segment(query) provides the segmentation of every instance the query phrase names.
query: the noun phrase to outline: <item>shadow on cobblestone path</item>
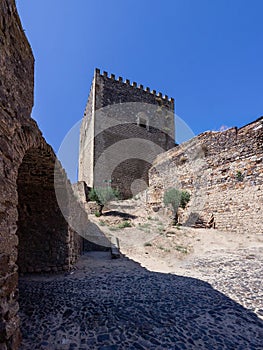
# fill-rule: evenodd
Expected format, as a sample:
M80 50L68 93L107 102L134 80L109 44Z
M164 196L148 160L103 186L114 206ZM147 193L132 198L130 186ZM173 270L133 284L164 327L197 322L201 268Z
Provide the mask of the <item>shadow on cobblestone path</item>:
M29 350L96 349L102 350L153 349L223 349L244 350L263 349L263 322L254 314L213 288L207 283L197 279L170 274L151 272L143 268L138 264L126 258L112 261L107 253L100 253L100 263L96 268L92 269L93 256L88 254L82 257L80 267L70 274L47 276L27 276L20 278L20 311L23 339L21 350Z

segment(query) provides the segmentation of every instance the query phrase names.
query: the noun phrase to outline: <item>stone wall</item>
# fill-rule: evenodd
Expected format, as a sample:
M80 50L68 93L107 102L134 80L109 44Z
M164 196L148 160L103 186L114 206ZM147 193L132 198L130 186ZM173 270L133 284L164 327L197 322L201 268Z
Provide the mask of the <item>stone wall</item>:
M88 100L84 114L83 120L81 126L80 135L79 158L78 178L80 182L82 181L86 183L88 187L93 187L93 173L92 169L94 168L94 124L95 120L94 119L94 100L95 96L94 91L95 78L92 83Z
M56 199L54 184L54 167L57 162L56 173L58 187L62 189L66 195L63 211L70 217L80 215L76 204L74 207L74 196L69 182L51 147L45 141L35 121L30 118L31 110L33 105L34 73L34 60L30 46L24 34L17 12L14 0L1 0L0 5L0 350L18 350L20 339L18 308L18 272L35 271L49 271L68 270L81 252L82 240L68 224L61 212Z
M207 221L213 213L216 227L223 230L247 233L252 232L263 233L263 227L262 219L263 214L263 117L239 129L232 128L222 132L206 132L179 146L157 157L150 171L150 186L148 192L148 204L152 207L162 207L163 195L165 190L171 187L176 187L187 190L191 193L191 200L182 217L183 222L187 225L192 225L200 218Z
M69 270L81 252L81 239L69 225L72 216L76 222L76 215L81 218L81 209L73 194L70 183L67 178L66 174L57 160L53 150L49 146L44 144L44 148L37 148L33 147L27 150L18 171L17 181L18 203L17 210L18 208L17 235L19 240L17 264L20 272L55 272L65 270ZM63 192L63 196L58 204L57 196L61 196L61 188ZM56 184L54 188L54 169L56 173Z
M147 103L155 105L162 106L167 109L174 111L174 99L160 93L157 94L155 90L151 91L149 87L145 87L134 82L132 83L126 78L125 82L121 76L116 79L114 73L109 76L107 72L101 73L99 69L95 69L95 87L96 91L95 98L95 109L97 110L112 104L115 104L131 102L138 102ZM174 129L174 124L169 125Z
M0 83L0 93L1 109L13 116L18 118L30 115L33 104L34 78L34 60L31 48L24 34L16 8L14 0L2 0L0 6L1 15L0 16L0 46L1 50L0 59L0 72L1 76Z
M89 189L84 181L79 181L79 182L72 184L72 188L75 196L78 198L81 203L84 203L88 201L88 197Z
M96 68L90 93L81 128L79 172L79 181L85 181L89 187L100 186L105 182L111 182L112 186L119 189L125 199L136 193L134 182L139 181L142 187L137 188L141 190L148 185L148 171L156 155L174 147L174 100L150 90L128 80L124 82L122 78L115 79L114 75L109 76L105 71L102 75ZM90 151L92 147L92 156Z

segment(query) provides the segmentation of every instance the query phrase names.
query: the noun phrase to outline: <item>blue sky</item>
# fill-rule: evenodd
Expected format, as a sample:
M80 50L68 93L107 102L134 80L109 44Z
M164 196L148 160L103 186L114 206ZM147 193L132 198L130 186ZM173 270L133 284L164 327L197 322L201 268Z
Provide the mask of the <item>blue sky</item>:
M35 60L35 104L32 116L38 123L46 139L57 151L65 135L72 126L82 118L89 91L93 73L95 67L137 82L175 98L176 102L176 113L191 127L195 134L208 130L219 130L222 125L239 127L263 115L263 30L262 23L263 1L255 0L127 0L17 0L17 5L24 29L33 49Z

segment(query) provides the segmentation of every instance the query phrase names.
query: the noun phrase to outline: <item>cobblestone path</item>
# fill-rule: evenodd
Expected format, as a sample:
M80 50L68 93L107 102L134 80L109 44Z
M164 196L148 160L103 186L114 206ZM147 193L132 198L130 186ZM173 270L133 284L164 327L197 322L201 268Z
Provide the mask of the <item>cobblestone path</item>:
M46 349L52 350L95 349L101 350L156 349L201 349L218 350L223 349L244 350L263 349L263 321L253 312L236 303L239 282L243 281L240 297L246 299L245 291L250 295L247 306L253 311L257 310L259 317L262 310L262 297L259 293L261 278L255 278L256 283L254 287L245 283L247 265L232 262L235 269L231 268L231 261L225 261L225 268L222 264L220 272L218 261L195 261L195 267L205 271L207 281L212 275L212 282L220 288L225 294L213 288L209 283L195 278L147 271L138 264L126 259L111 260L103 253L104 258L92 269L93 256L89 255L82 257L82 262L73 274L50 276L28 276L20 278L20 310L23 338L21 350ZM262 261L256 261L252 256L247 259L247 264L253 264L253 269L262 276ZM244 268L242 277L239 269ZM231 300L226 294L231 293Z

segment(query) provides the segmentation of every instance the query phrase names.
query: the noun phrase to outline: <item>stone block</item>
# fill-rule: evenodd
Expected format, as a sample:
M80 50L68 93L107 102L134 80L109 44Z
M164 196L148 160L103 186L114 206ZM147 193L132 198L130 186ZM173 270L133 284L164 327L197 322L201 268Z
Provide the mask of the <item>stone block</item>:
M18 275L16 272L11 274L6 277L0 278L0 298L3 298L9 296L13 291L14 293L18 284Z
M0 277L4 276L6 273L10 272L9 257L9 255L5 254L0 254L0 266L1 268L0 273Z

